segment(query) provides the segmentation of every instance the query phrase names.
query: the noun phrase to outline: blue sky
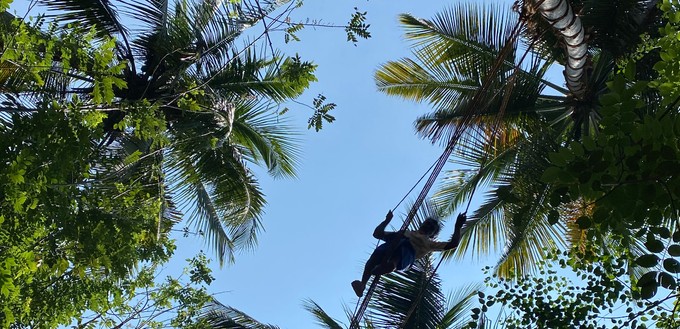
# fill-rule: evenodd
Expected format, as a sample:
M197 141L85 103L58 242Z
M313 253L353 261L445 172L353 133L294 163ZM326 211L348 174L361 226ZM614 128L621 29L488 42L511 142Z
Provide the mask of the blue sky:
M252 252L239 255L234 265L219 268L213 262L215 280L210 289L222 303L240 309L260 321L286 328L318 328L311 315L302 308L305 299L313 299L334 317L346 323L342 303L354 307L356 300L349 283L360 276L363 264L377 242L371 236L374 228L399 201L441 153L442 149L416 137L413 128L414 119L429 110L427 105L407 102L376 91L373 75L380 64L410 55L408 44L404 39L396 17L403 12L428 19L453 2L429 1L353 1L307 0L294 16L299 19L319 19L327 23L344 24L354 11L354 6L367 13L372 39L361 41L355 46L345 41L343 29L306 29L298 34L302 41L284 45L282 34L272 34L274 45L290 55L297 53L304 59L314 61L318 66L316 74L319 80L298 100L309 105L317 94L321 93L338 106L332 113L338 120L317 133L306 129L306 121L312 110L290 103L293 124L301 130L302 155L297 179L272 179L263 171L257 171L268 202L263 220L265 231L259 235L260 245ZM443 264L439 271L446 293L465 284L483 282L481 268L494 262L486 261ZM169 270L183 265L183 259L193 256L203 247L201 240L177 236L178 250ZM393 227L399 227L407 209L403 206L396 211ZM29 0L15 0L13 7L21 14ZM441 238L446 239L454 229L450 223L442 230ZM415 190L410 199L415 199L419 190ZM255 26L252 33L260 33Z

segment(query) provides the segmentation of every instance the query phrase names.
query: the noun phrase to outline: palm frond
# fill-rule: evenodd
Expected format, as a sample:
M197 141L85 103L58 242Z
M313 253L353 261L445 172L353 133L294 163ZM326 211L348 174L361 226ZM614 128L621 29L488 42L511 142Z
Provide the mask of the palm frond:
M503 76L514 67L514 48L505 54L499 72L491 72L502 48L509 40L506 30L510 29L511 20L493 10L487 12L473 5L467 6L460 5L437 15L434 21L419 19L407 14L400 16L401 23L406 27L406 37L415 41L414 51L417 61L406 59L385 64L375 73L378 89L387 93L418 101L427 100L441 110L453 110L460 107L459 103L469 100L478 93L485 75ZM491 87L490 95L497 94L496 87Z
M132 19L142 24L131 24L130 28L131 32L140 32L152 30L161 30L166 27L169 4L169 0L145 0L141 1L121 0L122 5L119 11L124 14L126 19ZM142 25L138 27L134 25Z
M95 27L103 35L111 36L120 35L127 37L127 30L120 20L117 6L110 0L38 0L40 4L47 6L47 8L59 12L55 15L62 23L78 23L90 27Z
M511 37L512 27L516 21L516 14L509 12L505 7L481 6L474 4L458 4L435 15L434 20L419 19L407 14L400 15L400 21L406 30L406 38L414 42L414 47L427 50L427 54L434 56L429 59L435 63L444 63L452 59L465 64L461 66L471 69L466 71L470 73L477 72L476 67L485 62L495 60L499 52L508 41L515 42ZM508 61L504 62L506 69L513 67L514 63ZM506 58L514 58L511 54Z
M243 147L245 157L254 164L264 164L273 177L294 177L300 151L296 133L285 118L279 118L275 113L271 103L250 101L236 104L231 141Z
M479 128L466 130L466 135L462 137L454 151L455 156L450 162L464 166L464 168L445 172L438 188L433 197L434 202L444 209L446 214L450 214L473 197L472 193L479 187L485 187L491 182L498 184L506 183L514 169L519 145L526 142L516 129L506 129L494 134L488 131L477 132Z
M526 205L513 205L506 208L507 236L505 249L498 261L495 271L500 275L506 277L513 277L519 275L524 275L532 271L539 260L544 259L547 251L566 247L563 237L566 229L559 223L552 225L547 221L547 213L551 209L545 202L549 189L545 188L537 194L536 188L528 187L529 193L525 193L526 196L533 195L533 203ZM520 186L524 187L532 185L515 181L514 188Z
M484 255L487 255L496 250L500 250L503 245L502 242L507 238L507 226L504 215L504 201L500 199L495 191L485 193L487 197L480 207L468 216L468 220L462 234L461 240L458 247L454 250L445 252L442 257L449 258L453 257L460 259L467 254L472 254L479 259Z
M232 307L223 305L215 301L205 309L198 319L203 321L213 329L279 329L279 327L272 325L262 323L249 316L245 313Z
M205 138L205 131L198 133L201 129L205 129L209 126L199 124L197 119L184 124L176 123L174 137L176 141L169 153L167 165L169 180L174 189L178 189L178 203L183 207L196 205L195 211L190 214L188 221L203 229L216 251L221 262L225 260L232 261L233 251L252 248L256 242L256 235L260 228L260 216L265 202L264 197L255 178L239 157L240 152L237 146L226 143L212 146L210 138Z
M232 55L211 65L208 70L199 74L201 78L207 80L210 87L218 91L243 97L252 95L269 98L277 102L298 97L310 82L317 81L312 73L316 66L309 62L302 61L297 57L282 58L278 52L269 57L265 52L259 52L251 47L247 47L242 50L232 49Z
M306 310L313 315L317 323L325 328L332 329L343 329L339 322L338 322L327 314L317 303L312 300L306 300L303 305Z
M378 90L390 95L400 96L406 99L420 102L425 100L437 107L443 107L448 104L455 103L474 93L479 87L478 81L469 79L452 71L453 67L448 65L439 67L424 64L424 66L413 60L407 58L395 61L384 64L376 71L375 78Z
M407 272L395 272L382 277L371 299L366 317L379 327L426 328L435 328L442 318L445 299L440 286L439 274L433 273L431 256L418 260ZM417 304L414 310L406 320L406 318L414 304Z
M473 297L477 296L477 293L483 289L482 285L478 283L471 283L457 289L447 297L447 309L437 327L438 329L455 328L462 328L470 321L470 315L469 313L473 305Z
M234 259L234 254L235 244L225 230L222 217L218 211L218 207L213 199L212 191L208 191L208 189L200 178L194 167L189 163L185 163L183 174L192 177L185 180L192 185L189 187L183 187L177 188L180 192L179 196L184 200L190 199L192 201L184 203L185 207L189 205L193 206L193 211L189 213L188 224L194 223L199 232L203 233L206 237L207 243L216 251L221 262L225 259L232 263Z

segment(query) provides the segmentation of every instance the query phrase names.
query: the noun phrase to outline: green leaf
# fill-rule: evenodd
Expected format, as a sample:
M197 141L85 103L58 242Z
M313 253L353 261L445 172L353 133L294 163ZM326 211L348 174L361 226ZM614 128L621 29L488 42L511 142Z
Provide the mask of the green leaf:
M557 167L548 167L543 173L540 180L546 183L552 183L556 182L559 176L562 171L563 170Z
M636 264L642 267L648 268L656 266L658 264L659 258L657 255L653 254L647 254L637 258L635 261Z
M641 291L640 291L642 300L643 299L649 299L655 296L657 291L658 290L657 285L647 285L649 286L645 286L641 287Z
M675 273L680 273L680 261L679 263L676 259L670 258L668 258L663 261L664 270L665 268L668 272Z
M604 209L604 208L599 207L594 210L592 217L594 222L599 223L604 222L609 216L609 210Z
M659 283L662 287L672 290L674 290L677 286L677 282L673 276L665 272L661 272L658 277Z
M548 222L552 225L554 225L558 223L559 219L559 213L557 210L553 209L552 208L548 214Z
M641 297L644 299L648 299L652 297L656 294L657 290L657 285L658 287L657 281L658 271L650 271L641 276L639 280L637 281L636 286L641 289Z
M9 297L10 290L9 290L11 283L12 282L4 282L2 286L0 288L0 292L5 298Z
M610 106L615 104L619 102L620 98L619 94L614 92L610 92L610 93L605 94L600 97L600 103L604 106Z
M680 256L680 245L676 244L674 244L668 247L668 253L672 256L676 257Z
M571 142L569 146L570 150L572 151L574 155L579 156L579 157L584 155L584 150L583 146L579 143L574 141L575 142Z
M591 227L592 223L592 221L590 217L586 216L581 216L576 220L576 224L578 225L580 229L587 229Z
M645 245L649 251L656 253L662 252L664 250L664 246L663 242L652 237L654 236L650 234L651 238L651 240L649 236Z
M551 164L562 167L566 165L567 163L566 159L558 152L552 152L548 154L548 158Z
M659 209L655 208L649 211L648 216L648 223L651 225L660 225L663 219L663 216Z

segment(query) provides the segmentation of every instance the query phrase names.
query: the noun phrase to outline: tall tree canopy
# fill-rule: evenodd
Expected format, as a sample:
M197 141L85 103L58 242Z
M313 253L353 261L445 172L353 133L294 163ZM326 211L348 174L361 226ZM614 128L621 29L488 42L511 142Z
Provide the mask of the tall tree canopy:
M295 3L262 0L229 2L215 1L87 1L38 1L48 12L34 19L16 18L7 12L10 1L0 1L0 151L3 160L0 164L0 240L0 322L3 327L54 327L68 325L89 311L101 325L112 307L125 313L126 301L135 301L135 291L153 286L147 270L140 269L141 264L156 267L169 259L175 247L170 234L182 220L204 236L221 264L234 261L236 252L255 246L265 199L251 166L262 166L274 177L295 177L299 146L296 134L278 105L299 96L315 80L315 65L296 56L286 56L267 44L269 24L262 35L244 39L243 31L264 19L291 27L283 16ZM319 96L309 125L317 130L334 119L328 112L335 106ZM356 12L347 28L348 36L369 37L363 14ZM193 307L205 302L204 291L197 291ZM182 293L173 281L169 283L176 302ZM172 298L154 298L162 306ZM290 6L276 12L283 3Z

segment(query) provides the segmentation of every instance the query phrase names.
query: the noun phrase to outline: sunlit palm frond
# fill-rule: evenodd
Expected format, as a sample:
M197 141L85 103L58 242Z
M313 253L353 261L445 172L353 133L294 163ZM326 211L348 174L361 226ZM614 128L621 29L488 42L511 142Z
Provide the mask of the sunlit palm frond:
M559 223L552 225L547 221L547 214L550 208L545 202L548 189L544 189L542 195L535 196L533 203L519 209L515 206L506 208L507 237L505 248L496 266L496 273L504 277L513 277L527 274L534 270L539 260L544 259L547 251L567 247L564 238L565 228Z
M402 93L401 96L419 98L423 97L419 88L412 88L420 83L423 88L435 88L430 91L440 95L430 94L426 96L438 106L434 112L423 115L417 119L415 124L418 134L434 142L439 141L446 143L460 128L461 123L468 119L470 115L470 108L474 109L474 122L485 127L494 127L499 124L503 125L513 121L518 122L537 116L539 110L544 110L549 106L555 106L559 99L547 98L541 100L541 108L535 106L545 85L541 77L543 73L538 74L542 69L540 63L535 63L526 71L520 70L501 73L495 72L490 83L483 88L479 81L484 77L472 77L467 80L471 82L469 90L462 91L444 84L430 86L428 81L415 81L421 76L407 76L403 79L415 79L407 85L400 85L389 92ZM498 116L502 113L502 121L498 123ZM425 74L429 74L434 70L430 69ZM400 72L406 75L410 73ZM558 108L564 110L563 106Z
M431 256L418 260L407 272L396 272L382 277L371 299L366 316L379 327L387 327L416 328L422 329L427 328L436 328L443 315L445 302L445 298L441 290L440 278L433 270ZM412 313L406 318L414 304L417 304Z
M406 14L400 16L400 21L406 30L406 37L414 42L416 48L426 49L432 57L428 59L435 63L442 63L452 60L460 62L462 66L472 70L465 70L471 74L483 63L495 60L498 53L508 41L515 42L511 37L512 27L517 18L515 14L508 11L503 7L480 6L475 4L459 4L435 15L434 20L419 19L410 15ZM513 61L506 61L504 70L514 66ZM506 58L514 58L511 54Z
M548 164L546 153L555 150L558 144L555 131L543 125L536 125L527 131L529 143L519 144L518 154L516 167L509 185L510 189L497 194L507 202L503 214L506 225L505 239L505 248L501 256L496 270L499 275L508 276L525 274L532 270L540 259L544 258L545 250L566 247L566 242L564 238L566 228L559 222L553 225L549 224L547 217L551 208L546 201L551 188L538 179Z
M563 231L559 225L554 226L548 225L544 217L549 209L541 205L541 198L545 198L546 189L537 179L547 164L544 152L554 149L557 144L553 141L555 132L544 125L536 122L529 125L523 123L524 131L506 132L494 136L494 141L490 143L489 138L471 138L461 145L463 151L459 153L462 162L469 166L482 166L481 169L469 169L449 175L435 196L435 200L450 212L468 199L473 188L481 181L480 187L491 185L491 190L486 190L483 203L469 218L459 246L456 251L447 253L446 257L460 257L469 252L478 257L499 251L504 245L503 264L499 269L505 275L511 272L515 265L521 265L516 271L525 271L533 266L544 248L565 245L561 238ZM517 204L522 200L530 200L537 203L527 205ZM485 154L484 149L490 150L489 154ZM531 137L538 133L540 137ZM492 145L491 150L485 147Z
M448 329L463 328L470 320L470 311L473 305L474 300L473 297L477 296L478 291L482 290L482 285L478 283L472 283L460 287L447 297L447 309L442 318L437 326L437 329Z
M278 117L270 103L250 101L236 104L232 134L230 138L232 142L243 147L244 151L244 157L255 164L264 165L273 177L294 177L300 150L297 138L297 134L288 123L287 119Z
M376 73L376 79L379 90L391 94L418 101L426 100L439 109L451 111L462 108L459 103L468 101L479 93L485 75L502 76L514 66L514 50L504 53L506 60L502 62L499 72L491 72L501 48L506 44L508 38L496 24L509 25L511 19L500 19L506 23L499 23L494 14L480 9L475 6L458 6L438 15L434 22L417 18L406 14L401 16L401 22L407 30L406 37L416 41L414 51L417 61L406 59L385 64ZM491 87L491 95L497 87Z
M450 214L458 208L464 205L473 197L472 193L479 188L484 190L492 181L496 184L507 183L514 170L519 144L525 142L517 130L507 129L498 133L488 132L478 133L471 131L467 138L461 138L452 158L451 162L465 166L462 168L445 172L438 188L433 197L434 202L444 209L446 214Z
M505 221L504 212L505 202L498 197L496 191L485 193L486 197L482 204L471 214L469 214L459 245L455 250L445 252L443 257L448 258L454 257L460 259L467 254L471 254L478 259L493 252L501 249L508 233L507 224Z
M436 107L445 107L452 103L455 103L463 99L465 95L473 94L479 88L478 81L462 76L451 70L451 66L436 67L428 66L424 63L425 67L412 59L404 59L383 64L376 72L375 77L378 90L390 95L400 96L406 99L420 102L426 100Z
M562 205L557 209L560 215L560 220L563 224L565 228L565 239L570 247L584 252L590 243L585 230L581 229L576 223L576 221L579 217L584 215L588 212L592 211L592 205L589 210L586 206L585 208L582 201L577 201Z
M303 305L308 312L312 314L316 321L316 323L320 325L325 328L332 329L343 329L343 326L337 321L327 314L317 303L312 300L306 300Z
M284 58L278 53L269 56L265 52L259 52L251 47L247 47L242 50L233 49L231 55L225 60L216 61L209 67L213 68L199 73L199 77L207 82L209 86L218 92L247 97L256 96L267 98L277 102L298 97L310 82L317 81L312 74L316 66L309 62L305 62L297 57Z
M206 307L199 317L199 320L204 321L210 328L217 329L279 329L279 327L272 325L262 323L256 320L245 313L232 307L223 305L215 301L210 305Z
M195 118L185 124L175 124L175 142L169 153L167 166L169 179L173 187L179 191L178 201L182 207L196 206L195 211L190 214L188 220L204 231L208 239L216 250L221 261L232 260L233 252L240 249L253 247L256 241L256 234L260 228L259 217L265 202L264 197L256 180L240 158L240 152L238 147L227 142L215 143L206 135L206 131L198 132L204 129L217 129L208 122L201 123Z

